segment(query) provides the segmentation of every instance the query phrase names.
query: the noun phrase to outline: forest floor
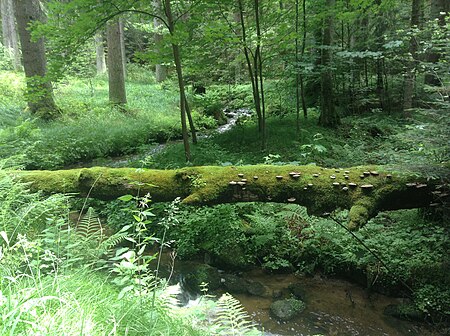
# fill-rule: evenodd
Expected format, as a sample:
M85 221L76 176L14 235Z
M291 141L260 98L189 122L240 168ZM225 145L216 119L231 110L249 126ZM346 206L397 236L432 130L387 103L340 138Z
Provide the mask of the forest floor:
M214 132L218 125L212 116L226 108L248 107L250 93L247 86L239 87L242 105L222 98L227 88L217 88L204 98L190 96L198 128L205 134L192 149L192 161L186 164L180 137L179 117L176 88L172 83L157 84L148 79L144 71L130 71L127 86L129 103L124 110L108 105L106 78L83 79L71 78L56 85L55 96L62 113L57 120L45 124L24 111L26 105L22 97L24 86L23 76L9 72L0 72L0 157L5 168L21 166L27 169L59 169L72 166L97 165L160 168L175 168L192 165L297 164L315 164L327 167L347 167L366 164L399 165L433 175L433 166L450 162L450 112L443 109L416 109L409 120L375 110L359 115L344 115L340 128L332 129L318 127L318 109L310 108L308 119L302 119L297 133L294 113L272 113L267 120L268 141L265 150L261 148L255 120L251 118L242 119L236 126L224 133ZM174 228L169 236L178 242L179 256L187 258L204 253L215 255L228 251L237 240L248 248L242 256L271 272L287 267L306 274L319 270L331 276L357 269L373 275L379 264L334 222L328 220L313 218L299 210L278 205L223 205L212 208L199 208L194 211L182 209L178 219L184 223L183 228ZM396 276L415 286L412 298L416 307L434 317L448 319L450 298L448 273L449 228L443 219L432 219L414 210L380 214L357 233L396 270ZM126 219L120 202L104 204L89 200L88 205L96 206L111 228L120 229ZM387 272L378 272L378 281L398 285ZM207 236L208 244L195 240ZM155 206L159 219L164 211ZM343 211L337 214L345 220L347 214ZM297 246L301 246L303 257L299 257ZM259 259L253 259L257 249L261 255ZM281 219L287 212L292 220Z

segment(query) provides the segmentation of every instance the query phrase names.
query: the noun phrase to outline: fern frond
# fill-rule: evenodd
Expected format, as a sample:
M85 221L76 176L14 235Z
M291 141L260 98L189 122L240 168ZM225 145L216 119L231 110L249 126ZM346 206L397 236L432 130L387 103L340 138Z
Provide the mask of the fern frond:
M239 301L229 294L227 293L222 295L217 302L218 311L214 322L219 326L218 334L224 336L242 336L247 335L250 333L254 334L255 324L251 320L249 315L244 309Z
M99 243L98 249L101 251L105 251L103 252L105 253L110 250L116 246L120 243L124 241L127 236L129 236L130 235L126 232L118 232L108 237Z
M288 204L283 207L283 209L277 214L281 217L291 222L304 223L304 224L312 222L312 220L311 216L307 213L307 209L304 207L294 204Z
M99 242L103 240L104 236L104 230L100 220L94 209L90 206L85 215L81 218L76 227L76 231L77 235L89 241L95 241Z

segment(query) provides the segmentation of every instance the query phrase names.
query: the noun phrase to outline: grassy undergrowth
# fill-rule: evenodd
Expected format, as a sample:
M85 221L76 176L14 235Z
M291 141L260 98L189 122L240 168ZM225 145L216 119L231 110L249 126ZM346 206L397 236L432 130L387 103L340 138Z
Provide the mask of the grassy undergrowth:
M105 235L99 219L91 208L75 222L69 220L69 202L66 196L58 195L48 198L28 192L27 185L14 180L12 172L0 170L0 336L34 335L65 335L88 335L97 336L148 335L187 336L228 335L230 325L236 326L234 334L250 336L262 335L253 326L239 304L224 308L205 297L201 304L192 309L178 307L175 296L179 291L170 290L165 280L159 278L156 270L149 268L147 260L155 260L155 255L143 254L155 241L164 242L149 234L146 228L146 217L152 215L146 206L127 214L135 219L133 224L109 236ZM126 238L134 247L116 246ZM223 309L228 309L230 315L222 316ZM164 223L169 223L170 209Z
M56 121L45 123L32 118L27 112L23 112L26 105L23 100L22 93L24 87L23 75L3 71L0 75L0 89L3 93L0 103L0 139L1 143L0 156L4 158L11 155L24 154L26 167L30 169L51 169L58 168L81 161L87 161L95 158L121 155L136 151L139 146L178 137L180 133L176 91L171 89L169 85L165 88L155 84L129 81L127 85L128 103L124 110L111 107L108 102L107 82L105 78L82 79L70 78L58 84L55 91L56 101L62 113ZM149 74L149 81L153 77Z
M209 138L200 140L199 144L192 147L192 165L232 165L265 163L276 164L315 164L327 167L347 167L366 164L393 164L405 166L437 164L450 161L450 147L448 141L450 134L449 114L444 111L418 110L411 121L392 116L380 114L370 114L363 116L351 116L343 118L342 126L335 130L318 126L318 112L312 109L307 120L302 120L301 131L297 135L294 117L270 117L267 122L268 143L266 149L261 149L256 123L251 121L237 126L225 133L213 135ZM173 168L185 166L182 144L171 144L154 156L149 167L162 168ZM138 166L140 162L129 162L128 164Z
M269 117L267 121L267 147L262 151L255 119L244 120L227 132L200 139L199 144L192 147L192 161L186 164L183 146L180 142L171 143L161 150L153 151L152 147L156 143L179 138L180 132L176 90L170 82L160 85L152 83L153 75L148 71L136 68L129 76L127 85L128 103L124 111L108 105L107 80L101 77L88 79L70 78L58 83L55 92L56 101L62 112L58 120L47 124L33 119L24 111L25 105L21 94L23 90L23 76L10 72L0 73L0 88L4 94L0 99L0 157L7 157L13 154L24 154L26 169L53 169L93 160L103 165L142 166L143 159L151 168L174 168L189 165L231 165L264 163L279 164L291 163L306 164L316 164L329 167L375 164L425 165L450 161L450 152L448 140L450 133L449 110L416 109L410 121L377 111L361 115L344 117L339 129L329 129L318 126L318 110L310 107L308 119L301 119L300 132L296 132L295 117L288 108L282 110L281 101L273 106L269 105ZM248 84L234 87L216 86L208 89L206 96L190 96L197 127L215 127L214 117L225 108L251 107L251 97ZM128 155L138 153L120 162L108 161L108 157Z

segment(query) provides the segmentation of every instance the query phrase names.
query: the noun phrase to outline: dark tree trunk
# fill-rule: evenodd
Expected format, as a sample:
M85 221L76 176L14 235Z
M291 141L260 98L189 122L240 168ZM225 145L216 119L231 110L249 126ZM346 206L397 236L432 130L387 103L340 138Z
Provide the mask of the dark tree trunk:
M324 21L323 38L323 45L321 57L321 64L323 68L321 76L321 111L319 119L319 124L322 126L331 127L335 127L341 123L334 104L333 79L331 68L332 56L331 48L333 44L333 32L334 24L333 15L330 11ZM327 9L333 9L335 4L335 0L327 0Z
M253 53L248 45L244 14L244 9L242 0L237 0L239 15L241 26L242 41L244 54L246 59L248 72L252 87L253 99L258 120L258 129L261 139L261 145L264 149L266 145L265 107L264 85L262 65L261 38L262 38L260 24L260 11L259 0L254 0L253 4L253 8L255 15L255 21L257 37L256 42L256 47Z
M303 35L301 52L301 56L302 62L305 53L306 45L307 30L306 13L306 0L302 0L302 17ZM303 76L301 73L299 78L300 82L300 90L302 105L303 115L305 119L306 119L308 115L305 97L304 81Z
M107 55L108 65L109 87L109 101L113 104L126 104L127 100L126 96L125 79L122 54L121 39L122 39L119 19L117 18L108 24L107 29L107 43L108 51Z
M298 134L300 131L300 80L299 57L299 44L298 40L299 28L299 0L295 0L295 30L296 34L295 41L295 71L296 105L296 130Z
M257 80L255 85L259 86L259 97L261 104L261 145L262 149L266 149L266 113L265 106L264 83L263 71L262 52L262 39L260 23L260 11L259 0L254 0L255 22L256 26L257 40L257 44L255 52L255 79L259 78L259 83Z
M41 8L39 0L14 0L15 13L17 24L22 50L23 64L26 77L27 87L26 98L30 111L34 114L44 119L53 119L58 112L53 96L53 91L51 82L47 77L45 45L43 37L33 42L29 28L30 24L45 21L45 16Z
M375 60L376 72L376 92L378 96L380 103L380 108L383 110L388 110L389 106L386 106L385 98L386 91L384 85L384 62L383 58L379 57ZM386 27L384 15L381 11L376 18L375 39L375 47L376 51L382 51L382 46L384 42L384 35ZM380 6L382 0L376 0L375 3Z
M410 40L409 50L411 59L410 60L407 67L404 81L403 102L403 114L406 118L411 116L411 109L413 106L413 100L418 62L417 52L418 48L418 42L416 36L412 36ZM423 4L423 0L412 0L411 21L411 28L416 28L420 27L421 9Z

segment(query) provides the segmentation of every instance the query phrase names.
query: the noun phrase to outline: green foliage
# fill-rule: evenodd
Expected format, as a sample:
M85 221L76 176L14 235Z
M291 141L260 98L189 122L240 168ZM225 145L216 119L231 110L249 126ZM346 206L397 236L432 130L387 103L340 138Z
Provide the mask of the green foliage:
M67 208L67 198L58 194L45 199L38 194L29 192L26 184L17 181L14 176L6 171L0 170L0 231L7 232L11 243L15 241L17 234L26 232L32 237L37 235L43 229L48 225L56 225L59 217L63 216Z
M156 86L147 87L143 84L131 83L128 88L128 94L130 99L129 110L129 115L111 108L108 103L105 80L100 78L85 80L72 78L65 82L61 82L56 92L56 101L63 111L61 119L51 123L46 123L19 117L17 110L8 108L14 99L21 101L16 91L23 80L17 75L10 75L12 80L8 80L3 118L0 122L0 141L2 145L0 151L0 157L7 157L13 154L21 153L25 154L25 165L29 168L53 169L82 161L86 161L101 157L121 155L136 151L141 145L151 143L155 141L163 141L180 135L180 129L178 125L178 115L176 111L176 100L174 92L164 92ZM139 97L138 103L133 97Z
M287 270L292 269L292 265L299 256L299 242L295 235L290 229L289 222L280 211L284 209L284 205L268 204L240 204L232 205L224 204L212 207L205 207L193 210L189 209L180 212L179 221L184 224L174 228L170 237L176 241L177 254L182 258L186 258L207 253L221 266L239 268L249 265L260 265L269 270Z
M380 214L354 234L387 265L388 269L384 268L372 254L335 222L329 219L322 219L302 217L300 236L303 250L301 265L304 271L309 272L317 267L330 274L345 274L349 276L362 272L366 277L368 287L374 287L387 291L407 283L414 291L417 306L423 311L431 315L438 316L447 314L445 308L449 292L445 288L450 282L446 260L448 259L449 237L448 227L438 223L425 220L414 210L404 210ZM344 222L347 213L343 212L339 214L339 220ZM436 291L430 290L430 285Z
M158 274L148 268L148 260L155 257L144 254L147 245L156 241L147 232L147 221L152 215L148 208L148 198L138 198L139 208L129 207L130 215L134 217L134 225L124 227L122 231L126 236L112 235L114 241L101 248L108 240L102 233L101 221L93 209L89 208L74 227L70 227L58 211L52 210L57 217L61 217L32 242L21 231L12 236L10 232L0 230L0 335L73 335L86 334L98 336L115 335L159 335L188 336L229 335L223 326L232 325L236 334L257 335L257 331L249 331L250 323L241 307L229 297L219 302L220 325L215 326L206 320L212 305L211 301L205 300L205 304L194 309L181 309L175 305L174 296L179 292L166 290L159 286ZM119 248L110 261L115 262L111 269L113 276L94 270L90 266L98 266L102 253L91 253L95 250L104 251L122 240L122 236L134 244L133 248ZM166 215L159 223L167 231L177 223L176 214L178 200L167 207ZM120 197L126 204L135 199L132 195ZM159 242L161 247L166 245L163 237Z
M13 66L11 58L8 54L8 53L6 49L0 41L0 70L12 70Z
M226 336L242 336L261 335L261 332L257 331L248 314L241 305L239 301L226 292L217 300L217 310L214 323L214 334Z

